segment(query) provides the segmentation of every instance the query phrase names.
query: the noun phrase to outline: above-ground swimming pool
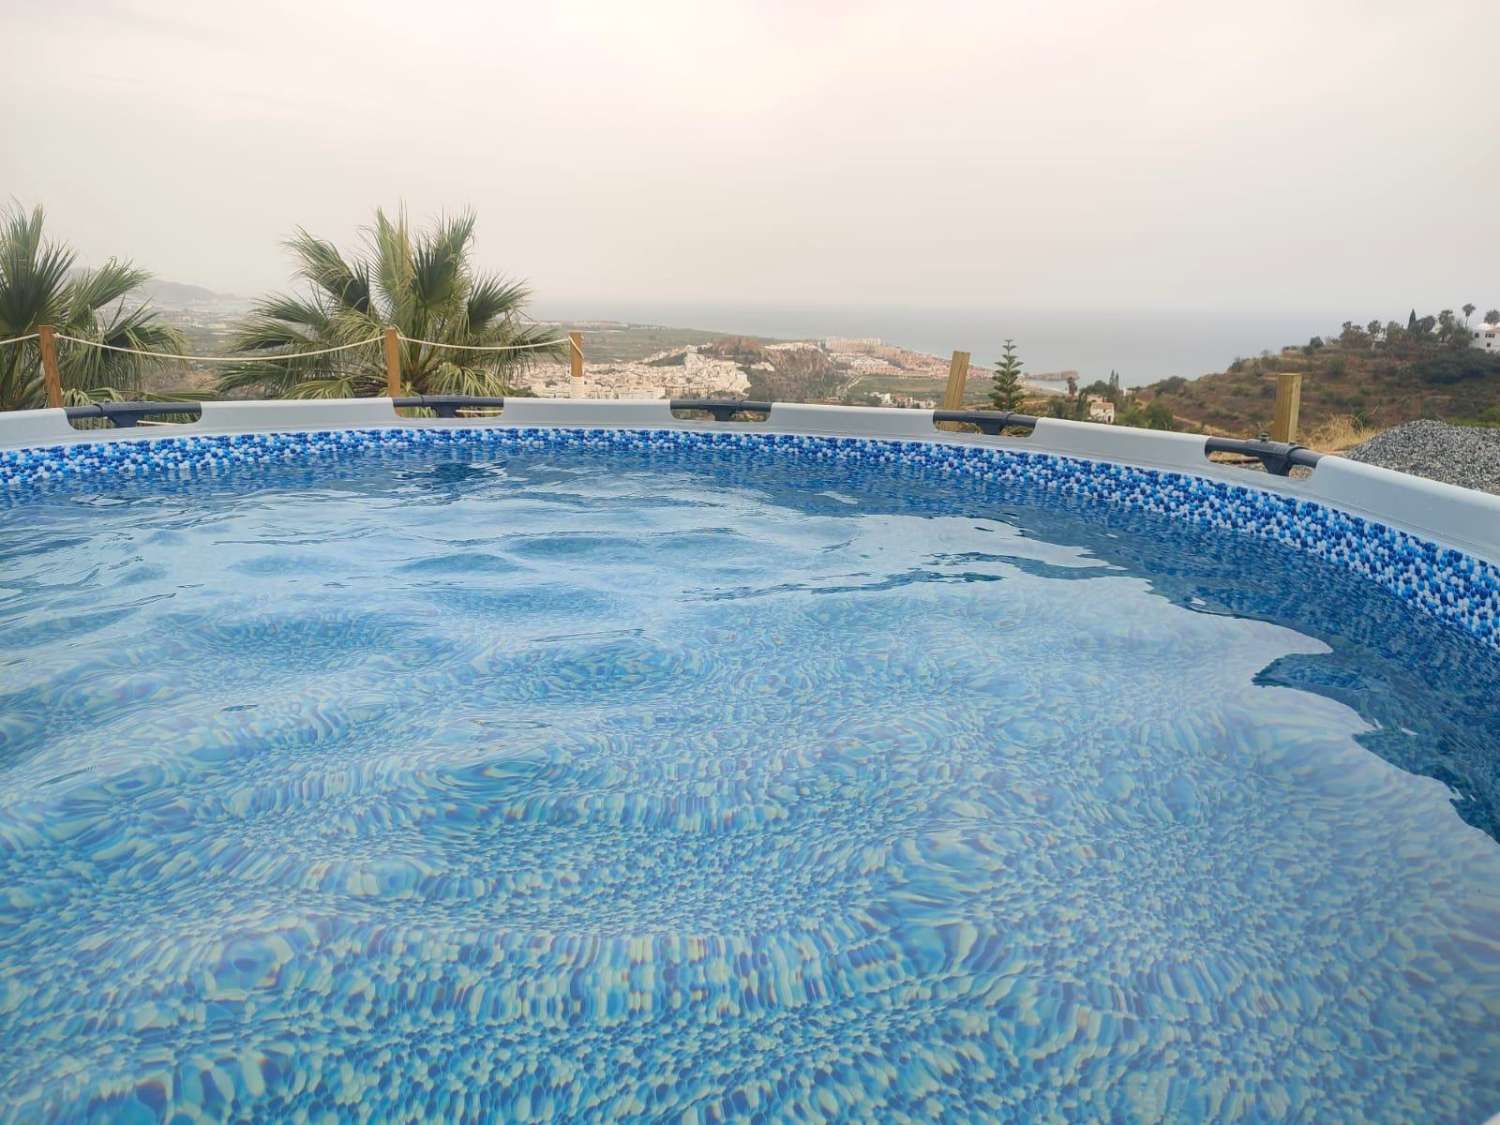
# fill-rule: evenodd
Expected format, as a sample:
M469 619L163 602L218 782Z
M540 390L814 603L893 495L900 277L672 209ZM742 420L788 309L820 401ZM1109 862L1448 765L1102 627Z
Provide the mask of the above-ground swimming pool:
M1266 1119L1475 1121L1500 1108L1500 678L1495 568L1328 510L1223 483L974 447L723 434L494 428L188 438L0 454L0 1107L14 1120L653 1117L676 1119Z

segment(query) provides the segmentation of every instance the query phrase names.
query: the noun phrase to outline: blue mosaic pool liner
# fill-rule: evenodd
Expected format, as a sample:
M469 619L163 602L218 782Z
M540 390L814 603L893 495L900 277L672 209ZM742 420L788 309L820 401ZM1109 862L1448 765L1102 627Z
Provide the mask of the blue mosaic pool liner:
M1424 612L1462 628L1490 646L1500 650L1500 567L1398 530L1306 500L1174 472L1117 465L1052 454L979 446L864 438L730 432L529 427L443 427L176 436L147 441L94 442L0 451L0 485L12 495L59 483L161 478L182 479L244 467L348 460L372 451L419 451L457 447L515 451L704 452L753 460L765 458L885 464L997 483L1037 487L1268 539L1345 567L1373 581Z

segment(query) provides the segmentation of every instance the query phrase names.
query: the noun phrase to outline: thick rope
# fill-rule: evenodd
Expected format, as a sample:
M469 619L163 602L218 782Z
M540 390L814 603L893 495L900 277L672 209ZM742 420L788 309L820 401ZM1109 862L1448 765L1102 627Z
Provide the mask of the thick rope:
M422 340L401 335L397 337L403 342L443 349L478 352L502 352L554 347L566 342L562 339L545 341L521 345L491 346L473 346ZM566 341L577 346L569 336Z
M39 332L21 336L4 340L0 340L0 346L22 343L39 338Z
M380 342L383 337L377 336L358 342L317 350L266 355L199 356L143 350L118 346L56 333L55 339L72 343L120 353L138 355L152 358L214 363L278 362L331 354ZM473 346L422 340L399 335L402 342L444 349L477 352L503 352L555 347L567 341L582 357L582 350L572 337L520 345L490 346ZM0 346L38 338L35 334L0 342Z
M171 359L198 362L240 363L251 362L277 363L291 360L325 355L366 346L381 341L380 336L344 345L310 351L285 353L274 355L198 356L143 350L112 345L65 335L57 334L56 339L104 350L159 359Z

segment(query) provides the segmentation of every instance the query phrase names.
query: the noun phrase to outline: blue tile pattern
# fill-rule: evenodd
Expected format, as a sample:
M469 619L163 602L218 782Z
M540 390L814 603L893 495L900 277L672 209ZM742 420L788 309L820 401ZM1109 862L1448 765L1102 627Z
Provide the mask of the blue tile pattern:
M1482 1120L1500 1095L1500 651L1369 581L1336 552L1288 548L1328 533L1295 506L1261 510L1255 492L1050 457L941 446L728 434L478 429L169 439L9 456L0 512L0 1121L818 1120Z
M1309 501L1173 472L1100 463L1065 456L973 446L858 438L663 430L479 427L473 428L404 428L172 437L146 442L104 442L0 451L0 487L13 496L37 487L78 480L161 476L179 478L255 465L317 463L357 457L371 449L420 451L449 446L525 450L566 449L709 452L746 458L902 463L916 470L1049 489L1105 503L1125 505L1222 530L1258 536L1342 565L1368 578L1422 611L1458 626L1493 647L1500 648L1500 567L1398 530Z

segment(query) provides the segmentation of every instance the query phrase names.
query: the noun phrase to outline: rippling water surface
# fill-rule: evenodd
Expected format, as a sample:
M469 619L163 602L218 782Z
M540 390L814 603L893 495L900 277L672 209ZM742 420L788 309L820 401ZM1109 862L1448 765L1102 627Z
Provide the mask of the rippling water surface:
M1337 571L1245 537L1204 535L1145 515L869 468L753 465L686 455L464 454L376 455L352 467L255 471L187 485L78 486L0 508L0 1115L18 1119L649 1116L678 1118L1267 1118L1475 1120L1500 1109L1500 663L1486 650Z

